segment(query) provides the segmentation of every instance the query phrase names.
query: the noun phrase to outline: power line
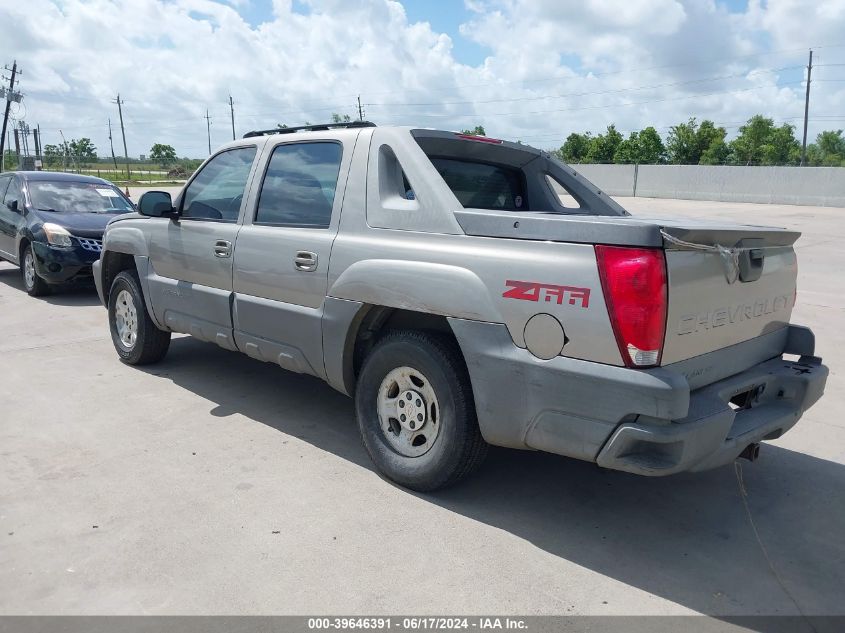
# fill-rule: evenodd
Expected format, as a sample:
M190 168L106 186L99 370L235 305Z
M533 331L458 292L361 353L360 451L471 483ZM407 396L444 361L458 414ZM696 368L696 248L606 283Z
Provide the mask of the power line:
M738 56L715 58L690 62L683 62L643 67L629 67L617 70L597 73L588 73L588 77L604 77L621 74L626 74L671 68L694 66L702 67L715 62L736 61L758 57L772 56L784 53L804 52L807 48L797 48L774 50ZM454 84L449 88L441 90L425 90L426 93L450 91L455 88L471 88L492 85L505 85L563 81L569 79L581 79L585 77L576 76L558 76L534 79L525 79L506 81L495 81L470 84ZM836 44L823 46L813 46L814 49L825 48L845 48L845 44ZM384 92L369 92L370 95L394 94L407 91L386 91Z
M737 78L744 78L756 73L771 72L780 72L794 69L803 68L803 66L790 66L774 69L760 69L751 72L690 80L608 90L548 95L544 95L503 99L497 99L478 101L474 100L443 102L413 103L368 103L369 106L395 106L428 107L442 105L467 105L541 100L559 98L566 98L610 94L694 84Z
M792 85L803 84L803 81L786 82L779 84L769 84L740 89L702 93L681 96L614 104L604 104L592 106L586 106L535 111L504 112L494 113L470 113L466 114L448 113L412 113L416 117L455 118L463 118L485 116L517 116L591 110L634 106L696 98L753 91L769 88L778 88ZM384 114L379 116L394 118L411 116L408 114Z

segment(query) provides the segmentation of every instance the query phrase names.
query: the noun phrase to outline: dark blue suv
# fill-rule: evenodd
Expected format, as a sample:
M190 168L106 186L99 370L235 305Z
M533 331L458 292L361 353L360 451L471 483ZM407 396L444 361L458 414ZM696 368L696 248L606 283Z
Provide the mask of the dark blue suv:
M91 281L91 264L98 259L102 248L102 238L106 225L115 215L134 211L134 205L117 187L102 179L74 174L32 171L28 172L8 172L0 174L0 257L21 267L24 287L31 296L45 295L56 285L81 281Z

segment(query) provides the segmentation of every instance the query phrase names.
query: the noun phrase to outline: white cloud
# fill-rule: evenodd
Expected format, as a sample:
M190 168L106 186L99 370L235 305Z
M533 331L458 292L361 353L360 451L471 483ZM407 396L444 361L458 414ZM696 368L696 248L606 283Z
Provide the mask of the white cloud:
M542 147L557 146L570 131L601 130L611 121L626 132L652 124L665 133L670 125L694 116L736 126L758 111L799 125L803 109L802 67L808 46L829 45L818 50L818 58L827 63L845 63L845 1L752 0L745 14L732 13L715 0L467 0L472 17L459 32L488 51L483 64L471 67L456 59L453 39L423 23L409 23L401 3L388 0L310 0L307 16L294 11L290 0L274 0L272 18L252 29L237 12L249 6L248 0L175 0L163 3L146 0L31 0L25 4L0 0L0 63L16 59L24 69L21 86L27 97L17 115L42 126L44 143L57 142L60 128L67 137L91 136L103 156L108 153L107 118L116 126L117 108L111 102L119 92L124 102L129 154L147 153L153 142L171 143L180 155L202 156L206 153L205 108L213 118L212 146L231 139L227 95L235 96L237 131L328 119L333 111L353 115L357 94L365 101L368 117L382 124L399 123L455 129L483 123L490 134L523 140ZM845 116L845 82L821 81L813 86L812 114ZM845 67L826 66L814 71L814 79L845 79ZM845 126L845 120L813 120L810 131Z

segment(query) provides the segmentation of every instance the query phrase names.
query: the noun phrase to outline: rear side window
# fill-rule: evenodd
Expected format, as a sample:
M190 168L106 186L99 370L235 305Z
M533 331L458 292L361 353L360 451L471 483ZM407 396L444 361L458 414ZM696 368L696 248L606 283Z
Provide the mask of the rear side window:
M504 166L470 161L432 157L431 162L464 208L517 211L523 211L528 209L525 193L524 177L521 170Z
M329 228L342 154L342 146L335 142L286 143L275 148L271 156L260 194L255 220L255 224L325 228Z

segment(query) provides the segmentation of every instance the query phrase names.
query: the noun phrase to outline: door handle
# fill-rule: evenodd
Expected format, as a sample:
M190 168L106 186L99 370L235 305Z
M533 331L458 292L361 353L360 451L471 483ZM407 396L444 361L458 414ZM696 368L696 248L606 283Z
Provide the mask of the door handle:
M230 241L224 240L217 240L214 245L213 250L215 257L222 258L226 258L231 257L232 251L232 245Z
M295 268L300 271L308 272L312 272L317 269L318 261L318 257L316 253L305 251L297 251L294 261Z

